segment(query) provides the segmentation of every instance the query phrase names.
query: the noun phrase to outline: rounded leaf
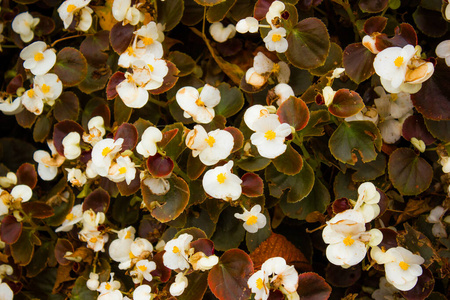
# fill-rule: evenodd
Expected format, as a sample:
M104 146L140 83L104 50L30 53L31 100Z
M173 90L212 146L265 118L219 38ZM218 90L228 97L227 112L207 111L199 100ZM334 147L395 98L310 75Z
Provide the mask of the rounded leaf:
M119 54L121 54L127 49L131 42L133 37L134 30L134 26L127 24L123 27L122 22L117 22L112 28L110 32L110 40L113 50Z
M66 47L58 52L56 62L54 68L54 72L59 78L65 86L74 86L78 84L86 78L87 72L87 63L86 59L81 52L74 48Z
M172 1L158 1L157 4L158 19L158 23L165 24L165 31L169 31L173 29L180 21L183 16L184 8L184 0L174 0Z
M291 144L289 144L285 152L271 161L278 171L287 175L293 175L297 174L301 171L303 164L303 160L300 154L293 148Z
M437 121L432 120L428 119L425 119L425 123L427 128L432 135L436 138L446 142L450 142L450 121L443 121L445 120Z
M17 221L15 217L11 215L6 215L3 219L0 225L0 231L1 239L4 243L9 244L13 244L18 241L19 237L21 236L22 230L22 223Z
M129 186L125 180L116 184L119 191L122 196L129 196L134 194L138 192L140 188L140 177L138 169L137 168L134 179L130 182Z
M377 32L381 33L384 29L386 26L388 18L380 16L375 16L366 20L364 24L364 31L367 35L371 35L373 33Z
M240 111L244 104L244 98L242 93L238 87L232 87L227 83L222 83L217 87L220 92L221 99L218 105L214 109L217 114L223 116L227 118L234 115Z
M359 4L360 9L364 12L369 13L377 13L382 11L386 8L389 3L389 0L375 0L377 1L371 0L360 0L358 4Z
M365 106L365 105L361 97L357 92L346 89L339 89L336 93L334 97L332 102L328 108L329 112L335 116L343 118L346 118L354 115L361 111Z
M55 102L53 114L57 121L70 120L74 120L74 121L78 118L79 110L79 100L77 96L72 92L68 91L69 92L64 92L60 95L59 99Z
M359 83L369 78L373 75L375 71L373 66L373 62L375 58L375 54L371 52L364 46L360 43L355 43L347 46L344 51L343 56L343 64L346 73L351 79L357 83Z
M429 131L428 131L423 118L421 115L412 115L407 118L404 122L402 128L402 135L406 140L410 141L414 137L419 140L422 140L426 145L430 145L435 142L434 138Z
M114 140L121 138L124 140L122 146L122 152L126 150L130 150L134 149L137 143L138 139L138 135L136 127L132 124L128 123L122 123L117 130L114 135Z
M330 48L330 50L327 57L325 62L324 65L311 70L310 71L311 74L318 76L324 75L330 71L336 69L336 68L341 66L343 57L343 51L340 46L333 42L332 41ZM292 78L290 81L291 85L292 83Z
M59 264L62 265L67 265L71 263L71 261L66 259L64 256L65 256L67 252L74 252L74 248L72 244L69 240L65 239L58 239L56 243L54 251L55 251L55 257Z
M302 99L291 96L285 101L281 104L277 111L277 114L281 123L287 123L293 127L298 131L304 128L307 124L309 120L310 115L309 110L306 104Z
M41 219L45 219L54 215L54 213L53 208L45 203L36 201L32 201L28 202L22 203L22 208L26 214L34 218Z
M435 279L432 273L428 268L422 267L423 273L422 271L422 275L418 277L418 280L416 284L411 290L407 291L401 291L400 293L407 299L422 300L427 299L428 296L433 292L435 281Z
M242 182L241 187L242 185L242 193L247 196L250 197L257 197L263 195L264 184L262 179L257 174L253 173L245 173L241 178Z
M153 156L149 156L147 160L147 167L152 176L157 178L162 177L166 177L172 172L174 167L174 163L170 157L163 157L161 154L157 153Z
M72 132L76 132L80 134L80 136L82 136L84 132L83 128L76 122L75 122L71 120L65 120L55 124L53 132L53 142L55 147L57 151L60 155L64 156L64 148L62 142L65 137L70 133Z
M33 190L36 185L38 180L37 173L35 167L36 166L29 163L23 163L18 169L16 173L17 177L17 185L24 184L28 186Z
M417 26L417 28L425 34L431 37L440 37L444 35L447 31L447 22L442 16L441 12L432 10L426 9L419 5L416 10L412 15Z
M302 300L325 300L329 298L331 293L331 287L322 277L315 273L311 272L307 272L299 275L299 279L298 286L297 290L298 294Z
M97 189L90 193L85 199L83 203L82 208L83 212L88 210L91 209L96 213L101 212L106 213L108 209L110 202L110 196L105 190L101 188L97 188Z
M106 90L107 99L109 100L113 99L118 96L118 93L116 89L116 86L124 80L125 80L125 77L123 72L120 72L118 71L114 73L109 80L107 85Z

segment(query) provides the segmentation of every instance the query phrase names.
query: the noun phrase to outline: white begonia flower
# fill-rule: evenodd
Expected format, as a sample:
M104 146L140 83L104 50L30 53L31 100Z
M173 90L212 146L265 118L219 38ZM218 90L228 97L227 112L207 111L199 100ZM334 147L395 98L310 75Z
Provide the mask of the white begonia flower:
M437 206L431 210L429 216L428 215L426 221L433 224L432 231L432 232L435 237L442 238L446 238L447 236L446 228L444 224L443 224L441 220L442 218L445 214L447 210L441 206Z
M21 97L21 102L26 109L31 112L37 115L38 115L42 114L44 106L43 97L41 90L38 88L34 88L27 90Z
M253 17L247 17L244 19L239 20L237 24L236 25L236 31L242 34L244 34L248 32L253 33L259 32L258 31L259 27L259 23L257 19Z
M279 107L281 104L292 96L295 97L294 91L293 90L291 86L285 83L280 83L276 85L274 89L274 93L278 96L278 101L277 99L276 103Z
M241 196L242 190L241 185L242 181L239 177L231 172L233 165L233 161L229 161L227 164L208 170L204 175L202 182L203 187L206 193L212 197L217 199L230 200L237 200Z
M148 49L144 47L138 48L137 45L137 37L135 37L132 44L119 56L118 65L124 68L129 68L132 66L133 62L140 60L145 60L146 54L152 54L146 50Z
M398 292L398 291L393 285L388 282L387 283L386 277L381 277L380 280L379 285L379 289L375 290L371 295L372 299L379 300L390 300L399 299L393 295Z
M257 120L270 114L269 109L266 107L258 104L252 106L247 109L244 115L244 121L248 128L254 131L256 131L255 127L253 127L254 122Z
M80 10L79 17L79 21L75 28L75 29L80 31L87 32L90 28L92 24L92 13L94 12L91 8L86 6Z
M336 93L337 92L333 90L331 86L326 86L323 88L322 95L324 99L324 102L327 107L331 105L333 101L334 97Z
M269 282L268 275L261 269L253 274L248 280L247 283L248 286L255 295L254 298L256 300L267 300L269 296L269 288L268 286Z
M96 291L99 287L100 284L99 279L99 274L93 273L95 272L90 272L89 277L89 278L86 283L87 288L92 291Z
M401 137L402 127L402 122L399 121L394 119L390 119L383 122L378 125L378 127L382 136L384 142L388 144L393 144L397 142Z
M0 176L0 187L4 188L8 188L12 186L17 184L17 177L15 173L13 172L9 172L5 175L7 176Z
M225 28L221 22L213 22L209 28L209 31L214 40L220 43L222 43L229 39L233 38L234 37L236 33L236 29L234 25L230 24L226 27Z
M0 295L2 296L2 300L13 300L14 296L14 293L7 283L3 282L0 278Z
M157 143L161 141L163 137L162 133L161 132L158 128L154 127L148 127L144 132L142 135L141 140L137 145L136 147L136 151L140 154L146 158L150 156L154 156L157 152Z
M22 101L22 97L16 97L14 100L13 97L10 93L9 95L0 96L0 111L1 111L6 115L14 115L19 113L23 110Z
M100 141L95 144L92 150L92 160L93 166L99 175L104 176L108 176L108 171L111 165L112 160L117 153L121 151L124 139L120 138L115 141L112 139L108 138Z
M278 289L281 285L287 292L292 293L296 292L298 285L298 274L294 267L295 266L288 266L284 258L280 257L274 257L268 259L262 264L261 268L268 277L273 276L270 280L271 287Z
M357 264L363 260L366 254L366 244L370 244L374 246L377 243L381 242L382 234L376 229L370 232L366 232L364 216L359 212L353 209L349 209L345 211L337 214L328 222L322 233L322 236L325 243L329 244L326 250L327 259L332 263L347 268ZM376 238L372 238L373 234ZM381 234L381 239L379 238Z
M442 171L445 173L450 173L450 157L446 156L443 156L442 158L441 156L438 162L442 165Z
M178 269L180 270L189 269L190 267L188 257L188 252L190 248L190 243L193 239L192 235L185 233L178 236L178 237L167 242L164 248L165 252L163 255L163 264L168 268L174 270Z
M148 285L144 284L137 287L133 292L133 300L149 300L153 299L153 295L151 293L151 287Z
M211 269L213 267L218 264L219 258L215 255L207 256L202 252L196 252L195 254L191 256L189 261L192 265L194 270L206 271ZM196 256L199 256L194 259L195 260L191 259ZM200 257L199 259L197 258Z
M129 23L134 26L144 19L144 14L138 10L136 5L131 6L131 0L114 0L112 8L112 13L114 17L117 21L123 21L124 26L125 25Z
M252 134L251 139L252 144L256 146L258 151L260 155L266 158L272 159L277 157L285 152L287 148L286 144L284 144L285 138L291 134L292 130L290 125L286 123L280 123L278 115L274 114L270 114L266 116L258 119L252 125L255 129L256 132Z
M378 54L380 51L377 49L376 44L376 39L373 37L369 35L365 35L362 40L363 47L364 45L368 50L374 54Z
M119 238L112 241L109 248L109 254L111 258L115 261L120 263L118 268L123 270L131 267L131 261L134 257L130 254L131 252L130 250L133 239L131 238L121 239Z
M80 143L81 137L79 133L77 132L71 132L63 138L62 143L64 150L64 155L67 159L72 160L78 158L81 153Z
M170 294L175 297L178 296L179 296L183 293L185 289L188 285L188 280L186 276L182 273L181 272L176 275L174 283L172 283L169 289Z
M104 247L106 243L107 243L109 239L109 235L107 233L103 233L99 231L80 231L79 235L79 239L82 241L87 242L87 247L95 252L104 251Z
M256 56L254 57L253 66L258 74L263 74L272 72L274 67L275 63L262 52L258 52Z
M164 33L160 30L159 30L157 25L153 20L147 24L141 27L136 31L134 33L137 39L140 39L137 43L137 47L143 47L148 51L153 54L156 59L162 58L163 54L164 54L161 42L164 40Z
M64 27L66 29L72 24L73 20L75 14L77 14L90 3L90 0L65 0L60 6L57 11L62 21L63 21ZM89 26L90 28L90 23Z
M23 65L25 69L29 69L33 75L43 75L47 73L54 65L56 61L56 55L54 49L47 49L47 43L40 41L38 41L31 44L23 49L20 54L20 58L24 61Z
M380 212L380 208L378 204L381 198L380 194L377 190L374 184L370 182L365 182L359 186L358 191L358 198L354 208L354 210L359 211L364 217L366 223L370 222L378 216Z
M204 164L208 166L214 165L221 160L226 158L229 156L234 145L234 139L231 133L225 130L217 129L208 133L205 130L201 125L196 125L193 130L190 131L186 137L186 143L187 147L193 150L192 153L194 157L199 156L200 161Z
M267 81L267 79L266 77L261 75L257 72L253 66L246 71L245 80L247 83L253 86L258 89L262 87Z
M26 202L30 200L32 196L32 191L30 187L26 185L21 184L16 186L12 189L10 193L6 191L5 191L0 188L0 216L7 214L9 210L10 205L16 202L20 202L22 203Z
M121 285L119 281L114 280L114 273L111 273L111 277L109 282L102 282L97 290L100 294L97 299L98 300L122 300L123 296L119 289Z
M59 232L64 231L62 232L67 232L72 230L74 225L78 223L83 220L83 217L82 204L78 204L78 205L73 206L70 212L65 218L61 226L55 229L55 232Z
M136 175L135 163L131 161L130 156L119 156L111 165L108 171L107 178L114 182L121 182L125 180L128 185L129 185Z
M98 116L91 118L88 123L88 127L89 133L83 133L83 141L90 144L94 146L98 141L102 140L103 136L106 134L106 130L105 130L103 117L99 116Z
M266 19L267 23L273 27L273 20L276 18L281 18L281 14L285 9L285 4L281 1L274 1L270 6L268 11L266 14Z
M193 87L188 86L184 87L177 91L176 98L177 103L184 111L184 117L188 118L192 117L195 122L199 123L206 124L210 123L213 119L215 115L214 107L218 105L221 99L220 91L216 88L208 84L206 84L202 89L200 94L198 90Z
M359 121L369 121L375 124L376 125L378 124L379 116L376 108L366 106L359 112L355 115L348 117L344 119L346 122Z
M250 211L247 211L244 207L244 211L242 214L236 213L234 215L236 218L244 221L243 227L249 232L251 233L255 233L266 225L266 219L265 215L261 213L261 207L260 205L256 205L252 207Z
M34 79L34 88L38 88L42 92L43 102L51 106L55 105L55 100L58 99L62 92L63 86L61 81L57 75L52 73L48 73L48 74L36 76Z
M35 152L34 151L33 158L38 164L38 173L41 178L46 181L50 181L54 179L56 176L58 171L58 167L52 163L53 159L52 158L48 152L41 150L39 150Z
M132 108L142 108L147 103L149 96L147 91L160 88L164 81L164 77L168 74L168 69L166 61L161 59L155 59L150 55L145 61L141 60L137 60L132 63L133 73L126 72L125 75L126 79L124 80L116 86L116 90L125 105Z
M153 251L153 247L152 245L147 239L143 238L136 238L133 242L130 247L130 251L133 256L136 257L140 257L144 256L148 257Z
M99 175L94 164L93 164L92 160L89 160L86 165L86 174L87 178L94 178L98 176Z
M413 254L408 250L402 247L389 248L384 254L379 248L375 251L370 252L372 257L378 264L384 264L386 275L386 280L398 289L402 291L407 291L412 289L416 285L418 278L423 272L421 266L425 261L421 256ZM372 255L372 252L377 253L378 251L378 255Z
M436 48L435 52L438 57L445 59L447 66L450 66L450 40L446 40L441 42L440 42ZM450 12L450 9L449 10Z
M143 279L144 279L149 282L151 282L153 278L151 274L150 273L156 269L156 264L155 262L145 259L137 262L134 270L130 272L130 274L133 278L133 283L138 284L142 283Z
M153 194L160 195L165 195L170 189L170 184L166 179L162 178L147 178L143 180L143 184L144 184L150 189Z
M39 24L40 20L39 18L33 18L33 17L28 11L19 14L15 17L11 25L14 32L20 35L21 40L25 43L27 43L31 41L34 37L34 28Z
M266 48L270 51L275 51L279 53L283 53L287 51L288 47L288 43L286 39L284 38L286 35L286 29L282 27L278 28L276 28L271 30L263 40L265 43Z

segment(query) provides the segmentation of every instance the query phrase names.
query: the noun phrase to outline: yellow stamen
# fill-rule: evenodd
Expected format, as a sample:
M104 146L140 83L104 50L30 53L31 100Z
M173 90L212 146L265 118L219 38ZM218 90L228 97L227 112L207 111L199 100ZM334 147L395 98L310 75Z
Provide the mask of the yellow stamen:
M276 137L276 133L274 131L270 130L268 130L264 135L264 137L268 140L272 140Z
M69 213L66 217L66 219L70 221L74 219L74 217L73 213Z
M49 86L45 84L43 84L42 87L42 92L44 93L48 93L50 90L50 86Z
M400 56L396 58L394 62L394 63L396 67L400 67L403 63L404 59L402 56Z
M150 64L148 64L148 66L151 72L154 72L154 67Z
M249 217L246 222L247 225L253 225L257 223L258 217L253 215Z
M33 94L35 94L33 89L31 89L27 91L27 96L31 98L35 95Z
M105 156L109 154L109 153L113 150L108 147L105 147L102 151L102 156Z
M279 34L273 34L272 36L272 40L273 42L277 42L281 40L282 36Z
M214 143L215 145L215 141L214 137L210 136L209 137L205 139L205 140L211 148L212 146L213 148Z
M130 45L126 50L127 54L130 56L135 56L134 50Z
M396 101L398 99L398 95L396 94L391 94L391 97L392 101Z
M225 181L226 177L224 173L221 173L217 175L217 181L221 184L223 184Z
M204 102L200 99L202 98L198 98L195 102L196 105L201 106L205 106Z
M138 266L138 269L142 271L143 272L145 272L147 269L148 268L144 265L140 265L142 266Z
M350 235L346 237L343 241L343 243L347 246L351 246L354 242L354 241L351 237Z
M111 289L111 285L108 283L106 283L105 288L106 290L110 290Z
M129 254L129 258L131 259L136 258L136 257L130 250Z
M44 59L44 55L40 52L36 53L34 56L34 60L36 61L40 61Z
M264 283L262 279L260 278L259 277L256 281L256 287L260 290L264 287Z
M126 167L122 167L120 168L119 169L119 174L123 174L127 172L127 171Z
M174 252L175 254L180 252L180 249L176 246L174 246L172 250L173 254Z
M92 237L89 241L92 243L96 243L98 239L96 237Z
M399 265L401 269L406 271L407 269L408 271L409 265L409 264L403 261L402 260L399 264Z
M71 4L69 6L68 4L67 11L68 13L72 13L77 7L75 5Z
M150 45L154 42L152 38L148 37L144 37L143 39L143 43L146 45Z
M129 239L131 236L131 235L130 231L127 231L125 237L125 239Z

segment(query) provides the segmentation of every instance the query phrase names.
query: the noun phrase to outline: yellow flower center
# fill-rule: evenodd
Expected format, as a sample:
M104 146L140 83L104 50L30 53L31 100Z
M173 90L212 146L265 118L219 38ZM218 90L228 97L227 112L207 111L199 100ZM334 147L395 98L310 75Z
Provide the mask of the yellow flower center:
M258 278L256 281L256 287L260 290L264 287L264 283L262 279L263 278Z
M264 135L264 137L268 140L272 140L276 137L276 133L274 131L270 130L268 130Z
M151 72L154 72L154 67L150 64L148 64L148 66Z
M96 243L98 239L96 237L92 237L89 241L92 243Z
M142 266L138 266L138 269L143 272L145 272L147 269L148 268L144 265L140 265Z
M112 151L112 149L108 147L105 147L102 151L102 156L106 156L107 155Z
M143 38L143 43L146 45L150 45L154 42L152 38L146 37Z
M281 40L282 36L279 34L273 34L271 39L272 39L273 42L279 42Z
M198 98L195 102L196 105L199 106L205 106L204 102L200 99L202 98Z
M125 237L125 239L129 239L131 236L131 235L130 231L127 231Z
M74 219L74 217L73 213L69 213L66 217L66 219L70 221Z
M129 258L131 259L136 258L136 257L130 250L129 254Z
M42 92L44 93L48 93L50 90L50 86L49 86L45 84L43 84L42 87Z
M246 222L247 225L253 225L257 223L258 217L253 215L249 217Z
M127 172L127 171L126 167L122 167L120 168L119 169L119 174L123 174Z
M72 13L77 7L75 5L71 4L69 6L68 4L67 11L68 13Z
M352 239L350 235L346 237L343 241L343 242L346 246L350 246L354 243L354 239Z
M400 67L403 63L404 59L402 56L397 57L394 61L394 63L396 67Z
M44 59L44 55L40 52L36 53L34 56L34 60L36 61L40 61Z
M172 252L176 254L180 252L180 249L176 246L174 246L172 250Z
M396 101L398 99L398 95L396 94L391 94L391 97L392 101Z
M106 283L105 288L106 290L110 290L111 289L111 285L108 283Z
M214 137L210 136L206 139L205 140L211 148L212 146L213 148L214 143L215 145L215 141Z
M33 94L35 94L33 89L31 89L27 91L27 96L31 98L35 95Z
M399 264L399 265L401 269L406 271L407 269L408 271L409 265L409 264L403 261L402 260Z
M226 177L224 173L221 173L217 175L217 181L221 184L223 184L225 181Z
M126 51L129 56L135 56L135 54L134 49L130 46L129 46Z

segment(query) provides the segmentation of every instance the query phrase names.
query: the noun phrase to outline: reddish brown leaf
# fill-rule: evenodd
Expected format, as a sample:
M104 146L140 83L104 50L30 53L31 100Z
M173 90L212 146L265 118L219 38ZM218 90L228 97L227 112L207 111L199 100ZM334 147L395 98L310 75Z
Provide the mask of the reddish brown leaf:
M178 76L179 71L173 63L169 61L166 61L168 69L169 69L167 74L164 78L164 80L162 86L156 89L148 91L152 94L157 95L163 93L169 90L175 85L178 80L177 74Z
M360 43L349 44L344 50L343 55L343 63L346 73L351 79L357 83L359 83L369 78L375 71L373 67L373 62L376 54L371 53L367 48Z
M19 238L22 232L22 223L17 221L15 217L11 215L6 215L3 219L0 226L0 230L1 240L7 244L13 244L18 241Z
M384 29L387 23L388 18L380 16L379 16L375 16L366 20L364 24L364 32L369 35L370 35L375 32L381 33Z
M121 22L117 22L112 28L110 32L110 39L111 45L115 52L119 54L121 54L127 49L131 42L133 37L134 28L135 27L129 24L123 26Z
M116 86L124 80L125 80L125 77L123 72L120 72L118 71L114 73L109 80L106 89L107 99L109 100L113 99L118 96L118 94L116 90Z
M187 171L186 171L188 176L191 180L195 180L201 176L206 168L206 166L202 163L198 157L194 157L190 154L188 157L187 164Z
M101 212L106 213L108 209L110 202L110 197L108 193L103 189L101 188L97 188L97 189L90 193L85 199L82 206L83 210L83 212L88 210L91 209L96 213Z
M190 243L190 247L195 249L195 252L203 252L206 256L210 256L214 254L214 245L212 241L208 239L202 238L200 238Z
M23 86L23 78L21 74L18 74L9 82L6 88L6 93L11 94L16 94L16 92L18 88Z
M70 133L73 132L77 132L82 136L84 132L83 128L76 122L75 122L71 120L65 120L55 124L53 134L53 140L55 147L57 151L60 155L64 156L64 148L62 142L65 137Z
M410 141L414 137L418 139L423 141L426 145L430 145L435 142L435 139L428 130L423 119L422 115L412 115L407 118L404 122L402 128L402 135L406 140Z
M124 140L122 146L122 152L126 150L130 150L134 149L137 143L138 139L138 133L136 128L133 124L127 123L122 123L117 130L114 135L114 140L121 138L125 139Z
M294 97L290 97L289 99L283 102L277 110L277 114L281 123L287 123L293 127L298 131L304 128L307 124L309 120L309 110L305 102L299 98Z
M262 195L263 193L264 184L262 180L257 174L253 173L245 173L241 178L242 182L241 187L242 185L242 193L247 196L250 197L257 197Z
M179 130L177 129L179 128L174 128L176 129L173 129L163 132L163 137L161 141L157 143L158 147L159 147L163 149L177 134Z
M24 184L28 186L33 190L36 185L38 180L36 171L35 166L29 163L23 163L19 168L16 173L17 177L17 185Z
M136 171L135 178L131 181L129 185L127 183L125 180L121 182L117 183L117 186L119 191L121 195L125 196L129 196L135 194L139 190L140 186L140 179L139 172L136 168Z
M307 272L299 275L299 284L297 290L299 295L302 300L324 300L328 299L331 293L331 288L325 281L322 277L315 273L311 272Z
M337 214L342 212L348 209L352 208L352 207L348 199L346 198L338 198L340 199L336 199L332 204L332 209L333 213Z
M151 272L152 276L157 276L162 283L167 282L170 278L171 273L171 269L167 268L163 263L163 255L165 251L161 251L154 255L153 260L154 261L156 265L156 269L155 270Z
M361 111L365 106L363 101L359 94L354 91L351 91L347 89L339 89L335 94L333 100L331 104L328 108L329 112L335 116L343 118L346 118L354 115Z
M153 156L148 157L147 162L147 167L152 176L157 178L161 177L165 177L169 175L173 170L174 166L174 164L171 158L169 157L164 157L160 155L162 154L157 153Z
M55 257L59 264L62 265L68 265L72 262L64 257L65 256L67 252L74 252L74 248L72 244L69 240L65 239L58 239L56 243L54 251Z
M413 46L417 45L417 35L415 29L411 25L406 23L403 23L396 27L394 37L388 38L385 34L376 36L376 46L379 51L381 51L389 47L403 47L409 44L413 45Z
M31 128L38 116L32 113L25 109L19 113L15 115L16 120L19 125L25 128Z
M238 129L234 127L227 127L223 129L226 131L227 131L233 135L234 141L233 149L232 149L231 153L233 153L237 151L243 147L244 137L241 131Z
M54 211L52 207L42 202L35 201L32 201L28 202L22 203L22 208L25 212L26 213L34 218L40 219L44 219L50 217L54 215Z
M418 277L418 280L416 284L411 290L407 291L400 292L406 299L411 300L421 300L425 299L430 295L433 290L435 282L435 281L434 277L432 273L429 269L422 267L423 272L421 276Z

